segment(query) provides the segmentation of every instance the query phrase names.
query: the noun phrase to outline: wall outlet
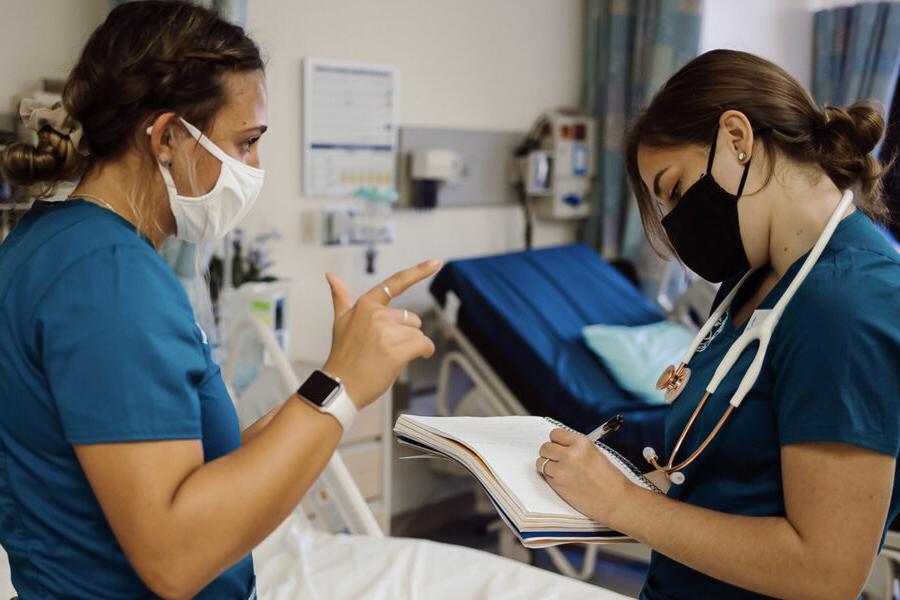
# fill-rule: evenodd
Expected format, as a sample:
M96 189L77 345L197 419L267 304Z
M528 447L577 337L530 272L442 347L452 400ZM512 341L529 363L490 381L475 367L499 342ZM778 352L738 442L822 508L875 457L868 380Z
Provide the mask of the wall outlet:
M315 210L307 210L300 213L300 238L302 244L313 245L317 245L319 241L319 224L320 218L319 211Z

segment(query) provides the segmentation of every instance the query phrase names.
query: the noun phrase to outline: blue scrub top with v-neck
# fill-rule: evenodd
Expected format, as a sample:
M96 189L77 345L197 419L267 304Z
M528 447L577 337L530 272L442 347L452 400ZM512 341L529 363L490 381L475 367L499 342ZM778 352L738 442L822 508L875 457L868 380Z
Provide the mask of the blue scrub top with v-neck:
M202 331L196 324L186 294L171 269L131 224L107 209L82 200L48 203L38 201L0 246L0 543L8 554L13 584L21 598L155 598L133 569L109 525L75 454L74 445L161 440L201 440L205 461L211 461L240 447L238 418ZM255 582L249 554L212 581L197 597L247 599Z
M761 372L753 388L706 450L684 470L685 483L671 486L668 496L686 503L730 514L756 516L785 516L780 447L807 442L842 442L894 457L900 456L900 258L869 219L858 210L842 220L818 261L789 304L775 330ZM724 355L748 324L735 327L730 310L690 361L691 377L666 418L666 452L670 452ZM653 553L649 573L640 597L649 600L691 598L759 598L763 597L704 575L661 554ZM755 344L745 351L707 403L686 438L677 458L682 459L696 449L721 417L754 356ZM797 260L757 308L771 309L793 279L806 256ZM900 469L895 475L886 529L900 511ZM732 305L738 307L756 285L748 280ZM716 304L737 284L738 276L721 285Z

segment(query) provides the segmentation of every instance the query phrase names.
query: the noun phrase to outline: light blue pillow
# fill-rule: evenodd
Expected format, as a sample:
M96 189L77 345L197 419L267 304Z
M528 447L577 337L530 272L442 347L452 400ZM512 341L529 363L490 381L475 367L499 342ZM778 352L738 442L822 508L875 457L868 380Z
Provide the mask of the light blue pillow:
M656 382L666 366L678 363L694 337L694 333L685 326L668 321L664 321L641 326L593 325L584 327L582 332L587 345L604 363L621 387L649 403L664 404L664 392L656 389Z

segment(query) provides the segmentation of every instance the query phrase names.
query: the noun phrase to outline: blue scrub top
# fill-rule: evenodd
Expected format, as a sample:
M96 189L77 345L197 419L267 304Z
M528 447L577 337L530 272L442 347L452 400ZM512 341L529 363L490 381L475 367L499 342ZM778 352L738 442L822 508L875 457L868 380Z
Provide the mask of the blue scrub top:
M774 332L760 376L750 392L706 450L684 470L685 484L670 487L669 496L690 504L732 514L755 516L785 516L780 456L781 446L807 442L842 442L894 457L900 455L900 324L897 300L900 296L900 258L868 218L858 210L841 221L826 249L787 307ZM690 361L691 376L681 395L674 401L666 423L666 452L670 452L722 358L747 325L735 329L730 309L706 348ZM641 597L647 599L693 598L761 598L762 596L713 579L655 552ZM684 442L679 460L689 455L715 426L754 356L755 344L743 356L708 401ZM805 256L796 261L757 308L771 309L798 272ZM886 529L900 511L900 470L895 475ZM737 307L754 287L749 280L732 305ZM722 285L716 304L733 288L739 277Z
M148 440L201 439L206 462L239 448L240 432L236 413L202 331L197 327L186 294L169 267L131 224L110 211L83 200L50 203L38 201L0 246L0 471L0 543L8 553L13 583L21 598L139 598L154 597L130 565L107 522L73 450L73 445ZM249 555L214 580L198 597L243 599L249 597L254 581L252 561Z

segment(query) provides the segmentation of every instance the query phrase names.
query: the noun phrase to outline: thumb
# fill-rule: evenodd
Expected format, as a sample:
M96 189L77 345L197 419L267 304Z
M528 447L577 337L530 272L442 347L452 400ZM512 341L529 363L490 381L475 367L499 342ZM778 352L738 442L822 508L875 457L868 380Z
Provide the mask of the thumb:
M329 284L331 291L334 309L335 320L339 318L349 310L353 306L346 285L342 279L333 273L327 273L326 278Z

